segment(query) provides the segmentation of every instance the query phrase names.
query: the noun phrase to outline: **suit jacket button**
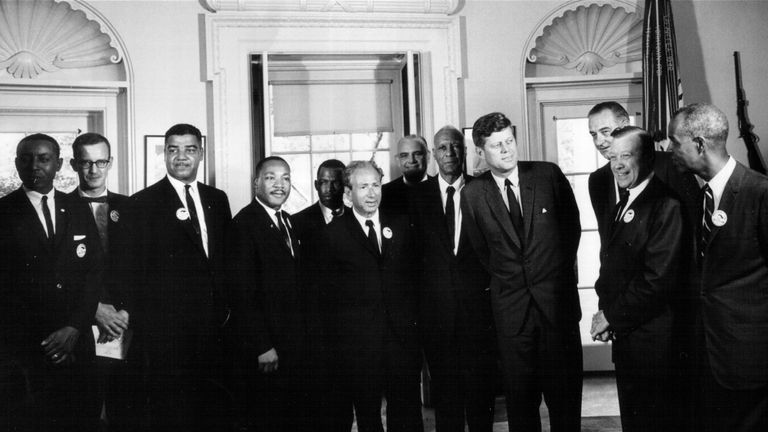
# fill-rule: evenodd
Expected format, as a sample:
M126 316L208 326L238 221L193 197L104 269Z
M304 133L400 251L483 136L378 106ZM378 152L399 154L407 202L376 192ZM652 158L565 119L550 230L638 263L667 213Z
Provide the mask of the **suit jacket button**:
M62 289L62 287L63 287L61 283L57 283L56 286L57 289Z

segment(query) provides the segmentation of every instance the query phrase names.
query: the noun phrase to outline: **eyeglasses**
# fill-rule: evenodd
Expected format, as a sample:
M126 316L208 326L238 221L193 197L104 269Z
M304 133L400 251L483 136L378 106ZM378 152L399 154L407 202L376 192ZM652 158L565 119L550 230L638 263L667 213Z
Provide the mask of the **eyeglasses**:
M94 161L86 160L76 160L75 163L78 168L83 169L90 169L95 164L97 168L102 169L106 168L110 162L109 160L98 160Z

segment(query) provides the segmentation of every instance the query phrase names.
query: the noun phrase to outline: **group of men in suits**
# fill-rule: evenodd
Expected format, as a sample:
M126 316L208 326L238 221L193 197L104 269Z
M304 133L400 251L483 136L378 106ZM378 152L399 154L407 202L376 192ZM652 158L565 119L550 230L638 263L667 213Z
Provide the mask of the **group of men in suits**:
M76 138L71 164L81 183L69 196L53 189L53 180L62 163L58 142L44 134L33 134L18 142L16 166L23 187L0 200L1 292L0 394L5 402L0 420L13 430L93 430L105 413L113 430L229 430L235 422L243 430L350 430L354 418L360 431L382 431L381 400L387 399L387 430L422 431L419 379L426 358L438 431L491 431L498 370L500 365L510 430L540 431L539 405L544 397L553 431L580 430L582 367L576 259L581 230L579 212L568 180L554 163L520 161L510 119L497 111L480 117L473 125L473 142L491 170L475 178L466 174L464 136L450 125L434 134L432 153L421 136L400 139L397 155L404 177L382 186L383 172L373 161L324 161L314 183L320 201L294 217L282 209L291 192L291 167L282 157L264 157L254 168L254 200L233 218L225 192L195 181L204 152L199 129L187 124L174 125L165 134L166 177L129 198L107 191L105 182L113 160L107 139L91 132ZM598 312L592 319L592 338L612 342L624 430L668 430L683 424L712 431L764 429L768 420L768 336L765 328L768 308L768 180L737 163L726 151L727 119L714 105L696 104L678 110L670 126L671 153L658 153L648 132L628 125L629 117L619 104L598 104L589 114L590 134L608 163L590 176L589 189L601 239ZM117 340L129 347L124 360L95 359L95 344ZM437 166L437 176L425 175L430 153Z
M766 371L768 344L763 327L768 315L768 291L764 285L768 264L765 204L768 179L736 162L725 150L729 124L725 115L712 104L693 104L676 111L669 126L670 152L656 152L651 134L629 124L629 116L618 103L607 102L596 105L589 113L589 127L595 146L610 162L589 176L589 190L601 240L600 273L595 285L599 298L599 312L592 318L592 338L612 342L623 431L666 430L758 431L768 427L768 381Z

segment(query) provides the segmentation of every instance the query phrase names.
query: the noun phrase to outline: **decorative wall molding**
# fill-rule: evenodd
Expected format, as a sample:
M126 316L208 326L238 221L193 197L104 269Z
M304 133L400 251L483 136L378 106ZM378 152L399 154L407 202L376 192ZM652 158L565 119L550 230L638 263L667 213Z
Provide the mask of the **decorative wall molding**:
M35 78L44 72L53 72L60 69L85 68L121 62L123 58L123 53L110 27L101 25L101 21L95 19L95 13L90 7L79 1L71 2L48 0L4 0L0 5L0 68L4 68L15 78Z
M459 0L202 0L206 7L212 12L231 11L276 12L333 12L356 13L398 13L421 14L439 14L448 15L456 12L460 6Z
M598 74L603 68L642 59L642 13L638 11L635 3L622 0L595 0L589 1L580 0L568 3L549 15L541 22L526 45L527 62L562 67L568 69L576 69L586 75Z

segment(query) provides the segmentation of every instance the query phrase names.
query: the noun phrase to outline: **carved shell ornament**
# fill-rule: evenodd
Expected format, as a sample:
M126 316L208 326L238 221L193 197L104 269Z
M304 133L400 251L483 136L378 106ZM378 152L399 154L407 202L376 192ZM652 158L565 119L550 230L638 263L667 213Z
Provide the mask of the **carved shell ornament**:
M34 78L44 71L51 72L66 68L83 68L121 62L119 51L111 45L111 37L100 30L100 26L97 22L89 20L82 11L74 10L68 3L51 0L2 0L0 4L0 68L4 68L15 78Z
M558 66L570 69L576 69L586 75L597 74L604 68L618 64L642 59L642 21L641 17L620 7L593 4L588 7L582 6L568 11L553 21L535 41L535 46L528 55L528 60L533 63Z

